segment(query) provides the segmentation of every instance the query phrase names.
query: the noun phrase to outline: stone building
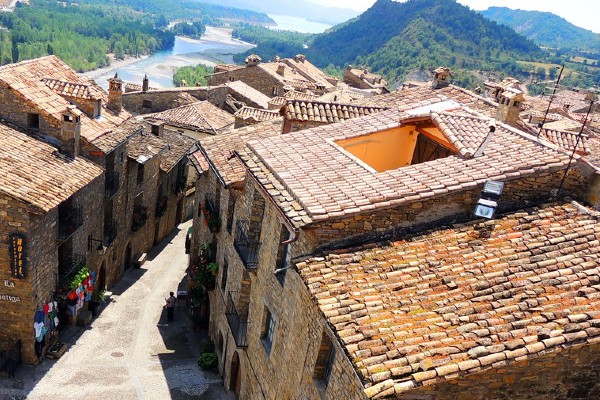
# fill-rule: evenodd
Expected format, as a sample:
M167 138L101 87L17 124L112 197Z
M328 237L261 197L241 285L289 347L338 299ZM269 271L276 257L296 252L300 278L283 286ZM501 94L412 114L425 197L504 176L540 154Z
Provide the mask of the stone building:
M186 105L169 109L158 113L146 115L144 118L149 121L156 121L163 122L165 126L197 140L210 136L217 135L230 129L233 127L235 120L234 116L227 112L219 108L208 101L199 101Z
M210 291L210 334L217 345L219 367L227 387L243 399L307 398L322 399L411 398L444 399L470 393L479 399L490 376L493 399L503 399L502 384L517 382L516 393L545 394L545 383L560 375L577 356L583 364L569 377L562 378L560 390L569 391L586 375L586 367L595 365L595 315L600 310L595 301L597 225L593 211L561 203L524 210L560 195L586 200L597 206L597 170L577 155L571 161L569 153L494 119L496 105L465 91L444 85L440 88L415 88L386 97L389 110L337 123L281 135L231 145L212 152L203 145L195 165L204 165L197 187L198 198L209 198L228 228L211 234L195 215L192 261L200 243L214 242L219 270L214 290ZM502 181L505 187L496 209L498 219L485 223L472 217L487 181ZM539 365L554 360L561 366L545 367L542 384L530 385L535 370L526 365ZM594 385L583 398L593 399L598 389ZM573 299L574 293L590 297L591 301ZM567 238L570 227L580 229ZM550 282L557 288L543 292ZM574 301L561 304L563 296Z
M278 59L272 62L261 62L260 56L252 55L247 58L245 67L231 68L221 68L217 66L214 73L208 76L209 85L213 86L225 84L228 82L241 81L269 97L281 96L289 90L294 90L321 95L327 92L334 90L338 83L336 78L329 77L311 63L302 55L298 55L292 59Z
M34 316L39 309L52 303L57 286L62 279L68 278L73 269L85 264L97 272L101 260L96 251L97 243L89 240L102 238L104 175L102 168L81 157L70 157L50 145L31 137L4 124L0 124L0 240L0 309L0 349L9 350L20 340L23 363L36 364L38 357L35 350ZM43 353L51 335L56 333L52 324L47 334L40 337L38 352Z
M365 106L350 104L345 104L334 102L288 100L285 106L281 108L280 113L284 118L283 127L283 133L287 133L339 122L379 112L387 108L372 106Z
M375 74L364 68L354 68L349 65L344 71L343 82L354 88L371 90L379 94L388 92L387 87L387 81L384 80L381 75Z

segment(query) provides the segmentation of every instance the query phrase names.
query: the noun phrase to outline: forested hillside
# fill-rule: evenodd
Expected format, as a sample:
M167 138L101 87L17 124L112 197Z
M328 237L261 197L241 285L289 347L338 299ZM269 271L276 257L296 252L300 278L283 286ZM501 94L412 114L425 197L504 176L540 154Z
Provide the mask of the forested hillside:
M542 53L533 42L515 33L512 29L487 20L477 13L451 0L411 0L405 3L400 3L389 0L379 0L368 10L354 21L324 34L316 36L306 53L310 60L320 66L354 64L366 65L384 74L392 81L401 80L410 72L416 69L428 70L442 65L451 67L458 72L462 70L495 70L511 72L516 68L515 60L534 58Z
M206 24L219 25L222 19L239 21L272 22L266 15L255 12L187 1L170 4L161 0L81 0L76 3L59 3L55 1L39 0L30 0L29 4L18 3L13 12L0 13L0 25L6 29L0 31L0 65L38 57L54 53L75 70L81 72L109 65L107 53L114 53L117 58L147 54L173 46L175 34L182 34L193 37L199 37L204 31ZM168 22L174 19L186 21L168 30Z
M576 48L586 50L591 50L600 51L600 35L593 32L576 26L562 18L554 14L546 12L532 11L514 10L504 7L491 7L481 13L483 16L498 23L506 25L512 28L517 32L530 39L542 46L557 48Z

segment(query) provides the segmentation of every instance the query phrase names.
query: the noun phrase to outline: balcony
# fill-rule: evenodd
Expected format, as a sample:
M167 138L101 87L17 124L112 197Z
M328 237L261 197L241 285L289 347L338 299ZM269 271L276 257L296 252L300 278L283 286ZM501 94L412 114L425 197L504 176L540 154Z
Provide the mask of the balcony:
M167 210L168 204L168 197L166 196L159 196L157 199L157 203L155 212L155 216L158 218L162 217L165 214Z
M69 239L79 227L81 227L83 223L83 209L81 205L77 205L69 209L59 208L58 235L58 239L61 241L65 241Z
M258 254L260 243L248 237L248 220L241 220L236 222L236 228L234 240L234 246L243 263L245 268L249 270L255 270L258 266Z
M247 341L247 337L248 321L241 318L236 309L232 297L231 292L228 293L227 302L226 317L237 347L244 348L248 347Z
M105 197L110 200L118 191L120 186L119 173L117 172L106 173L105 186Z
M141 206L134 206L132 221L131 231L136 232L142 228L146 224L148 217L148 211L147 207Z
M179 195L185 192L187 179L185 176L178 176L176 180L173 185L173 194L175 195Z
M104 245L108 247L109 246L113 243L117 236L118 230L118 225L116 221L114 220L110 220L109 222L105 224L104 235Z
M69 279L82 267L86 265L86 261L85 257L79 254L73 254L73 256L64 258L59 260L59 280L63 281Z
M219 210L217 202L216 202L212 193L208 193L205 195L204 216L206 225L212 233L216 233L220 231L221 222L219 214Z

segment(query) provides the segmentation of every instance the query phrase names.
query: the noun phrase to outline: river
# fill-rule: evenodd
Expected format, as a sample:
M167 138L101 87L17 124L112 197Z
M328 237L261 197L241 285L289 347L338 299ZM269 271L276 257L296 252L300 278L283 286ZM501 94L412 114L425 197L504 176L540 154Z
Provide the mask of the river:
M174 87L172 80L174 70L180 67L201 64L212 66L219 63L233 63L233 55L243 52L254 47L254 45L231 38L231 29L206 26L206 32L200 41L177 36L172 49L159 51L147 57L114 62L110 67L87 72L82 74L93 79L103 88L108 89L108 79L117 74L124 82L142 84L144 74L148 75L150 87L161 88L169 88ZM278 25L273 29L292 30L300 32L315 33L323 32L331 26L301 18L282 15L270 15Z
M150 86L158 88L168 88L173 87L172 77L175 69L184 66L202 64L213 66L218 63L232 63L234 54L240 53L252 48L252 44L236 40L231 38L231 29L207 27L206 33L200 41L181 37L176 37L174 45L172 49L157 52L148 57L137 59L130 59L124 62L115 62L111 67L87 72L82 74L93 79L101 86L106 89L108 88L108 79L117 74L124 82L142 84L143 76L147 74Z

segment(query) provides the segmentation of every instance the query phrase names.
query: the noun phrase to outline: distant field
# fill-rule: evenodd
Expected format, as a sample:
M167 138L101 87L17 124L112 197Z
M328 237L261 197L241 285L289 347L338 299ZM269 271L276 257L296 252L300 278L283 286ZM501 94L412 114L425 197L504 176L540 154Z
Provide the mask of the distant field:
M600 63L597 61L599 60L591 59L579 56L573 56L570 61L572 62L581 63L583 64L590 65L594 63L596 63L596 65L600 65Z
M536 70L539 68L545 68L547 76L549 74L549 70L552 68L556 69L557 73L561 66L559 64L545 63L532 62L524 61L517 61L518 64L527 68L531 69L535 68ZM565 67L563 74L572 74L575 76L581 75L582 73L571 68Z

